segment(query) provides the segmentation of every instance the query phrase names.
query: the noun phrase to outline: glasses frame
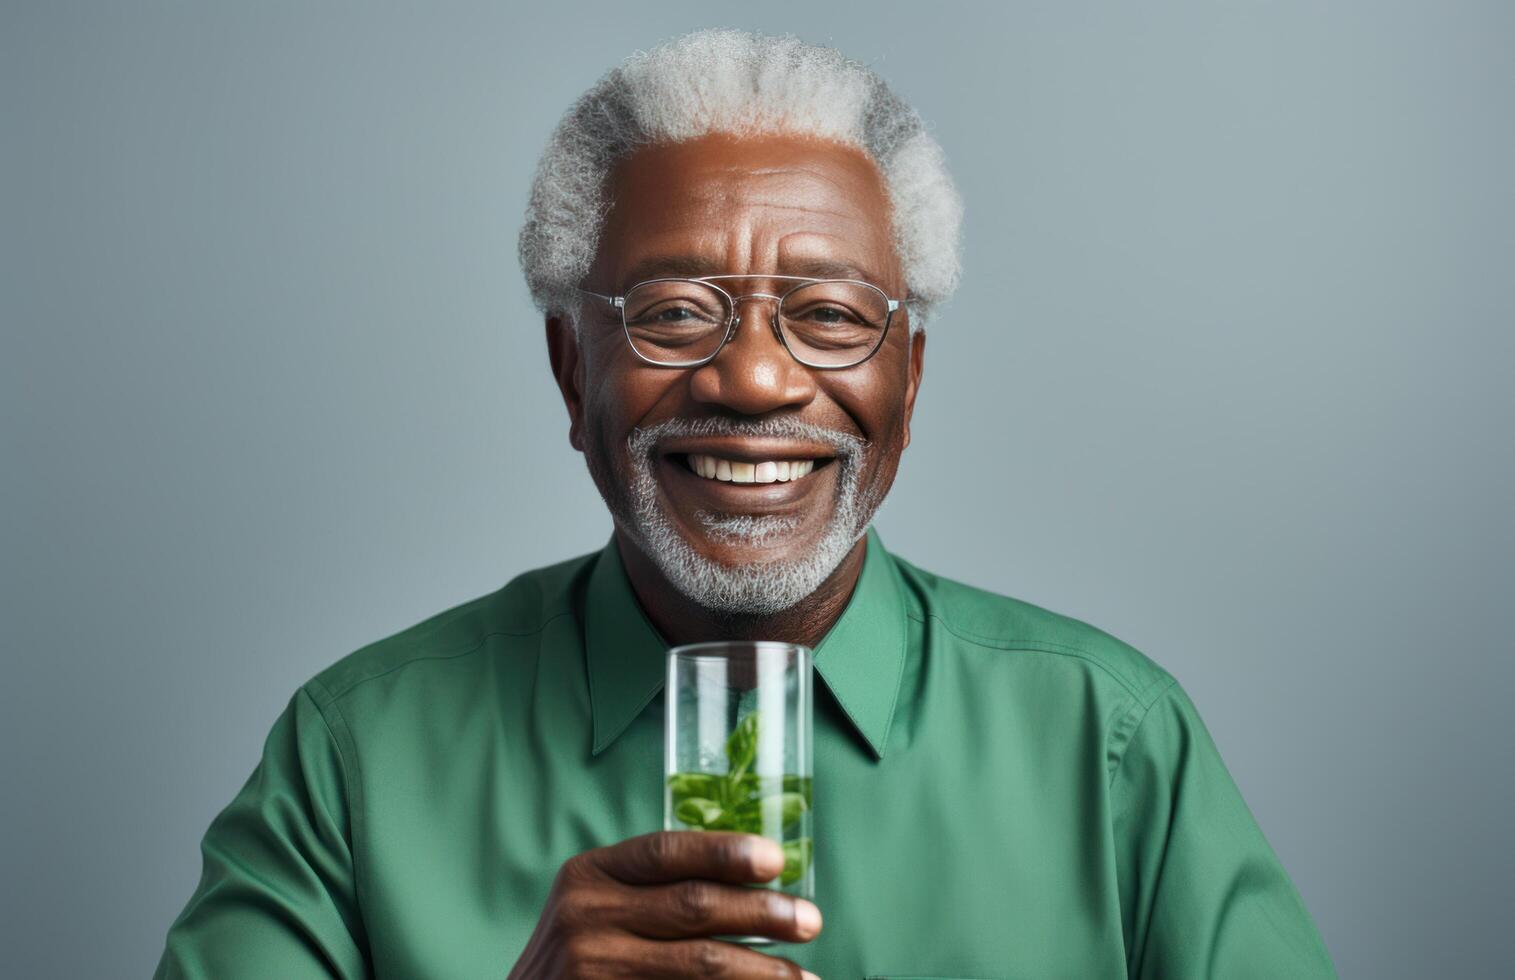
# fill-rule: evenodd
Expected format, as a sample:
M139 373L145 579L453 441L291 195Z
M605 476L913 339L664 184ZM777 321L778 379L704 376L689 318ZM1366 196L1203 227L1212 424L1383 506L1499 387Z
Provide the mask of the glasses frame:
M756 274L724 274L704 277L662 277L644 280L633 285L620 295L608 295L580 288L576 291L602 300L619 310L623 333L634 354L643 362L656 367L681 368L698 367L713 361L734 335L740 322L739 301L754 298L775 300L769 320L770 326L780 343L795 361L809 368L819 370L841 370L855 367L872 358L884 345L894 315L905 300L892 298L881 288L863 280ZM887 311L884 326L874 347L865 356L846 364L814 364L800 357L788 343L780 326L778 312L787 296L800 289L810 285L833 282L860 285L876 291L885 299ZM660 282L695 282L710 286L725 297L730 312L722 340L710 354L697 360L674 362L652 360L641 353L632 338L625 311L625 297L638 288ZM758 292L735 295L718 285L714 280L755 279L790 281L796 283L781 294Z

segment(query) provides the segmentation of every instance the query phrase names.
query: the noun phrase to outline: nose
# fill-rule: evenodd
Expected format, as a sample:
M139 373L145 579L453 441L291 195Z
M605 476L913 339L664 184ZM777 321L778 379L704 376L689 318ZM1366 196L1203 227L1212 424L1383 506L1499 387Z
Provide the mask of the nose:
M759 415L780 409L801 407L813 400L816 393L815 379L810 369L797 362L784 347L773 325L776 301L772 298L749 296L737 301L737 320L733 335L712 361L696 369L690 379L692 396L702 403L721 406L746 415Z

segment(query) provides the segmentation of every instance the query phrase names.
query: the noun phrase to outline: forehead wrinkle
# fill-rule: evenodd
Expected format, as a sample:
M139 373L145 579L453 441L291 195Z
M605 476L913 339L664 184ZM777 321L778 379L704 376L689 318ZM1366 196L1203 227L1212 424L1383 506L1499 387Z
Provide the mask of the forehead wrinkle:
M707 167L680 182L679 191L691 201L709 207L758 204L775 208L804 210L808 212L852 219L871 213L873 203L885 204L887 199L881 186L872 186L843 174L830 174L826 168L798 161L779 165L722 164ZM877 203L858 199L877 197ZM845 205L835 206L839 198Z
M875 189L862 187L855 181L843 180L819 170L808 167L794 167L784 171L774 170L771 175L780 179L786 178L791 182L797 183L803 180L815 182L829 186L841 198L851 204L857 202L859 197L873 197ZM863 205L860 210L867 212L867 206ZM882 200L884 196L880 192L877 196Z
M833 241L855 249L859 243L870 252L876 245L888 241L886 229L877 227L869 214L839 212L812 208L807 205L768 201L738 201L734 195L719 196L707 194L700 197L700 207L682 215L675 209L664 209L654 220L666 221L651 236L639 236L644 247L658 242L664 247L648 250L660 253L669 251L731 254L733 243L744 239L756 245L758 238L778 241L809 238ZM794 214L829 218L817 226L795 226Z
M867 212L847 212L813 207L809 204L747 198L736 204L736 214L721 221L721 228L724 233L772 239L776 242L789 238L806 238L827 239L855 246L860 243L866 248L879 241L881 233L887 242L887 230L879 227ZM717 212L709 215L712 220L721 220L724 216Z
M813 186L805 186L809 181L805 179L796 180L793 172L772 172L769 179L759 183L743 182L727 189L722 196L725 201L740 206L790 211L796 210L854 221L866 218L871 209L856 204L856 195L839 182L825 180L847 204L837 207L837 195L823 192ZM818 176L807 172L806 178Z
M853 223L866 223L866 216L857 212L835 210L816 206L806 203L761 199L748 197L736 202L740 207L775 212L797 212L807 215L825 216Z
M808 270L825 265L853 267L859 274L845 275L886 286L892 281L893 241L887 218L888 201L881 185L859 174L800 160L742 162L727 160L688 169L624 166L617 175L631 196L611 219L632 234L631 254L621 256L621 285L659 274L689 275L756 272L814 274ZM653 257L678 258L677 262L656 263ZM668 271L653 271L660 264Z
M700 234L686 238L679 234L649 238L628 258L629 264L620 275L619 287L625 288L643 279L665 276L702 276L753 271L821 277L856 278L889 288L892 253L882 254L872 244L825 232L804 230L765 234L746 226L735 226L718 231L702 227Z

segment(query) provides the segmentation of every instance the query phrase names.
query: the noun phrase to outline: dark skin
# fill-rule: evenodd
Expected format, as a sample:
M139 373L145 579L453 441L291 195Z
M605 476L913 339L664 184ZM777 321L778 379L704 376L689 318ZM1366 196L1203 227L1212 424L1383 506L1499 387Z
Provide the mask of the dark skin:
M770 274L843 276L873 282L894 298L905 295L903 269L893 247L886 187L875 165L856 148L794 136L751 139L712 136L693 141L643 148L616 167L608 189L613 202L585 288L616 295L637 281L662 275ZM841 370L816 370L795 362L769 327L770 302L744 303L738 331L712 362L695 369L673 369L642 363L626 342L613 309L589 307L579 335L563 317L548 317L546 328L552 367L570 417L570 444L598 462L590 468L608 502L615 498L627 466L626 439L632 429L674 418L786 416L869 440L861 487L880 501L892 484L901 454L910 440L910 421L923 367L925 335L910 336L907 314L897 312L882 349L861 365ZM795 558L805 552L832 513L835 471L823 466L806 478L807 493L798 499L768 502L771 490L678 479L677 465L663 458L657 470L664 504L696 551L725 565ZM680 593L619 527L616 541L638 599L651 621L671 644L719 638L783 640L815 647L841 614L861 570L865 544L859 543L809 599L772 617L735 617L708 610ZM763 547L711 539L691 513L699 506L733 512L800 516L802 530ZM747 445L709 439L669 449L706 449L716 456L830 455L825 447ZM747 291L781 292L785 284L754 279L731 284Z
M887 191L879 171L863 152L841 144L793 136L711 137L643 148L617 164L606 187L613 202L584 288L617 296L636 282L665 275L787 275L863 279L898 299L906 294L902 264L893 247ZM816 370L796 362L770 327L771 301L746 300L736 333L712 362L693 369L644 364L628 346L616 311L593 304L579 325L559 314L546 319L551 366L569 413L571 445L582 452L612 513L623 513L630 462L626 441L632 430L672 419L787 417L866 440L860 484L864 500L882 501L910 438L910 421L922 373L925 334L911 336L904 308L897 312L881 349L865 363L839 370ZM783 865L777 844L755 835L665 830L585 852L563 864L528 947L510 976L802 977L806 974L787 959L708 937L733 934L764 935L785 942L808 942L820 929L820 914L811 903L749 884L773 880ZM654 469L661 506L693 549L727 566L797 558L811 548L835 510L838 468L825 444L704 436L659 447ZM618 524L614 537L640 605L666 641L676 644L719 638L784 640L815 647L840 617L858 580L867 544L861 539L809 598L773 616L736 616L705 609L675 588ZM789 483L737 484L704 479L680 462L685 453L703 453L734 460L815 459L815 470ZM799 521L796 530L760 544L711 537L695 515L702 510L731 515L775 515ZM732 293L783 292L785 283L755 279L730 283Z

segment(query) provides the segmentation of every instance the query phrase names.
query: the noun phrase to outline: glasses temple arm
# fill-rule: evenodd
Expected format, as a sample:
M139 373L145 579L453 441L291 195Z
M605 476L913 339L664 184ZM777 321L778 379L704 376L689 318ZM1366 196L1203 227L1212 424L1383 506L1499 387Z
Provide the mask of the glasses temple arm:
M624 296L612 296L577 287L574 287L577 292L603 300L610 305L617 308L623 308L624 304Z

